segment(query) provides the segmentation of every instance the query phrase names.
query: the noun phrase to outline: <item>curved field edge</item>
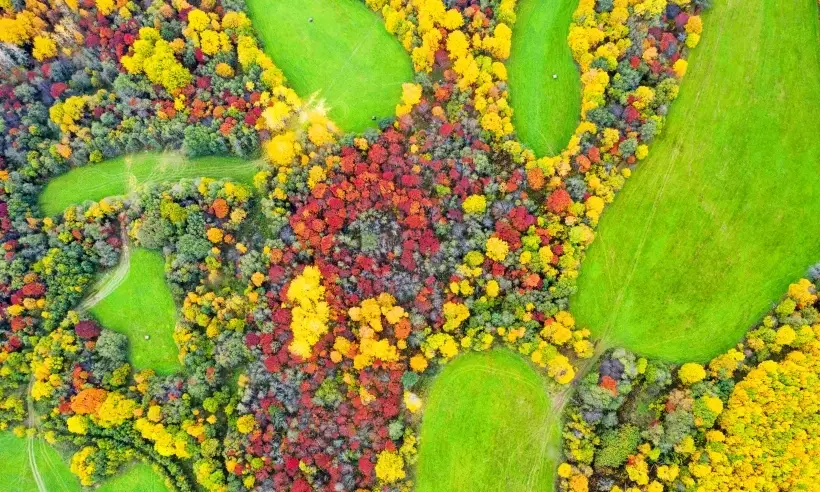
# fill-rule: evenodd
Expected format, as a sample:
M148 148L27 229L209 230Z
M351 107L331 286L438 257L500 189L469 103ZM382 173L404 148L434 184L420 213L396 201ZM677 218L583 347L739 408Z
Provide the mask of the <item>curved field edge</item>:
M329 117L345 131L358 132L377 125L375 119L393 116L402 91L402 83L412 81L413 71L409 55L394 36L387 31L380 16L369 9L363 2L356 0L246 0L247 7L265 51L286 76L289 85L304 99L318 93L318 99L323 100L329 108Z
M489 352L465 354L446 366L433 381L425 400L416 476L417 492L448 491L497 491L502 476L507 491L552 490L560 445L560 416L553 411L545 379L522 356L504 349L497 349Z
M173 338L177 312L171 292L165 280L165 262L162 253L142 248L135 248L130 253L130 267L124 279L111 293L101 300L91 309L91 313L107 328L125 334L129 341L130 360L137 369L152 368L160 374L169 374L181 369L178 359L178 348Z
M510 58L507 63L510 103L513 109L513 122L518 138L541 156L558 154L567 144L580 119L581 103L581 88L580 75L567 41L568 31L578 0L547 1L543 0L520 0L517 7Z
M655 142L649 158L641 165L603 217L596 238L582 264L577 293L570 302L578 321L610 345L622 345L638 353L672 361L706 360L732 346L753 323L769 309L793 279L801 276L820 255L820 234L810 226L820 214L820 188L816 185L820 167L820 119L815 118L820 102L820 40L817 3L813 0L800 0L783 4L770 0L757 0L753 5L737 0L718 1L704 17L704 38L689 60L689 71L669 117L664 135Z
M184 178L195 178L204 177L229 179L250 185L259 167L258 163L234 157L210 156L188 159L178 154L149 152L123 156L107 160L100 163L75 168L49 181L40 195L38 200L41 209L45 215L53 215L59 213L72 204L79 204L87 200L96 201L106 197L124 195L138 186L148 183L177 181Z

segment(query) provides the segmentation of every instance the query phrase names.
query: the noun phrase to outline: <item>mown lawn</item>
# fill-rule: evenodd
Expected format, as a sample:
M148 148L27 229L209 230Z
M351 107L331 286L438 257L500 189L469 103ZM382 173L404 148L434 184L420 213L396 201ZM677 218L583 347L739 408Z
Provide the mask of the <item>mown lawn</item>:
M417 471L417 492L544 491L552 490L560 445L560 417L552 414L545 380L522 356L502 349L484 353L470 353L460 356L437 376L424 400L425 404Z
M538 156L559 154L568 142L580 118L581 86L579 73L566 40L573 12L577 6L577 0L519 0L517 11L517 18L513 31L511 54L507 64L511 106L514 111L513 121L519 139L534 150Z
M623 345L640 353L674 361L705 360L729 348L810 266L820 260L820 235L817 226L820 215L820 117L820 42L817 1L719 0L705 16L702 44L693 52L679 100L673 104L665 132L652 147L649 155L602 218L598 235L582 265L577 294L570 302L578 321L611 344Z
M394 36L387 32L382 19L359 0L248 0L247 5L255 27L264 45L264 50L287 77L288 84L305 100L318 92L318 98L323 99L330 108L329 115L342 130L358 132L377 124L371 119L393 116L402 91L401 84L412 80L413 72L409 55Z
M38 488L29 460L27 449L27 439L17 437L9 431L0 433L0 462L4 471L0 475L0 490L20 492L36 492ZM33 443L33 455L45 488L50 492L78 492L82 489L78 478L70 472L68 460L63 458L53 446L40 439L35 439Z
M176 316L176 308L170 290L165 282L164 261L162 253L142 248L135 248L131 253L129 272L121 285L92 308L91 312L105 327L128 335L131 360L137 369L151 368L162 374L169 374L181 368L178 359L178 349L173 339Z
M153 153L141 153L110 159L100 163L76 168L49 181L39 198L40 207L45 215L53 215L61 212L70 205L82 203L87 200L97 201L108 196L124 195L138 185L155 182L173 182L185 178L209 177L231 179L238 182L250 184L258 168L258 163L233 157L211 156L189 159L177 154Z

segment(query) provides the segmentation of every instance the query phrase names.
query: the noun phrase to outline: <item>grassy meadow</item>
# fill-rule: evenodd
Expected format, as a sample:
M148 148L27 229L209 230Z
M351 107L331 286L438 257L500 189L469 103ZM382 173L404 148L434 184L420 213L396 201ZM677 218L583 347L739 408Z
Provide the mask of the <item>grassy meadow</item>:
M164 261L162 253L142 248L136 248L131 251L130 269L124 282L92 308L92 314L107 328L126 334L129 340L131 360L137 369L151 368L162 374L169 374L181 368L178 359L178 349L173 339L173 335L176 318L176 308L170 290L165 282Z
M17 437L9 431L0 432L0 462L7 473L0 473L0 490L12 492L35 492L39 490L30 459L27 439ZM79 479L71 473L68 460L61 455L55 447L40 439L35 439L32 443L32 458L42 480L42 485L50 492L78 492L82 490Z
M503 490L510 492L547 491L552 490L560 443L560 416L553 414L545 378L520 355L503 349L488 352L465 354L446 366L423 397L425 403L416 481L418 492L458 491L487 492Z
M818 33L818 6L816 0L795 0L791 2L720 0L705 14L702 44L693 51L678 99L672 106L666 127L621 193L603 215L596 238L582 264L578 290L570 305L579 322L611 345L621 345L645 355L676 361L705 360L731 347L811 265L820 260L820 236L814 226L820 215L820 188L816 185L820 168L820 118L820 37Z
M514 113L513 120L518 138L530 147L540 156L558 154L564 149L576 127L580 117L581 89L580 76L569 47L567 37L573 12L577 6L577 0L519 0L517 10L517 18L513 31L511 55L507 63L510 100Z
M247 5L266 52L284 73L290 86L304 99L316 94L329 108L329 117L345 131L359 132L376 125L373 116L378 119L393 116L402 92L401 84L412 80L413 72L409 55L394 36L387 31L381 17L359 0L288 0L284 1L248 0Z

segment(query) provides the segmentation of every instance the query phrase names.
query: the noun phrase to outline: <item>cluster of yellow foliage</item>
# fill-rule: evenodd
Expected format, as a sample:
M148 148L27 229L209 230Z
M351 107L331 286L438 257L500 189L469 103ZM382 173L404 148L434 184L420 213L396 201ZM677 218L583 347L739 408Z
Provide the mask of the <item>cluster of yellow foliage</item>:
M812 340L791 352L780 362L768 360L761 363L736 385L719 420L719 428L708 433L706 445L691 455L688 468L693 478L688 483L703 491L717 491L728 490L741 484L744 490L811 490L820 480L816 451L820 445L820 422L817 418L820 409L820 324L811 328ZM785 326L780 331L787 329L793 334L794 330ZM792 344L797 338L790 336Z
M396 325L406 319L407 313L399 306L395 306L395 298L387 294L382 294L376 298L365 299L360 305L349 309L348 314L350 320L358 323L359 329L354 331L358 339L358 345L342 337L337 337L334 344L334 350L331 354L331 358L336 361L341 360L342 356L352 358L355 369L360 370L370 366L376 360L384 362L394 362L398 360L399 354L398 350L406 348L405 340L399 340L398 346L392 345L388 339L379 339L378 334L384 330L384 320L391 327L395 329Z
M84 435L87 431L88 417L96 424L103 428L110 428L118 426L132 418L138 407L138 403L116 392L111 392L98 388L86 388L73 397L71 401L71 408L76 414L68 419L68 427L70 432Z
M368 6L382 14L387 30L396 35L411 55L415 70L421 72L431 72L437 50L446 49L453 64L452 70L456 77L457 85L460 90L473 92L475 109L479 111L482 128L494 138L501 138L511 134L513 130L507 90L502 83L506 81L507 73L503 64L510 52L512 32L510 26L514 21L515 0L504 0L499 7L496 18L491 21L479 7L469 7L462 12L454 8L447 9L442 0L367 0ZM402 116L408 113L412 104L405 102L397 106L397 115Z
M38 400L51 396L55 390L64 384L60 375L66 368L66 362L64 354L76 353L79 349L77 339L69 332L59 328L40 339L34 349L31 362L31 370L34 380L31 389L31 395L34 400Z
M39 35L34 38L32 54L39 62L56 56L57 52L55 41L49 37L44 35Z
M49 115L51 120L60 127L62 132L77 132L80 128L75 124L83 115L83 111L86 105L86 99L81 96L72 96L63 101L59 101L49 108Z
M192 41L194 45L200 48L204 54L212 56L219 52L230 52L234 49L231 41L226 32L222 31L218 14L213 12L207 13L202 10L195 8L188 13L188 25L183 31L183 35L188 39ZM237 25L242 25L244 21L240 18L236 18ZM231 12L235 16L245 16L244 13Z
M404 469L404 460L398 453L389 451L382 451L379 455L375 467L376 477L385 484L390 484L398 481L404 479L406 475Z
M161 85L170 93L174 94L180 89L190 83L193 75L176 59L176 54L184 48L184 43L171 43L163 39L159 31L151 27L142 27L139 32L139 38L133 43L133 54L121 57L120 61L124 68L131 74L145 74L152 83Z
M137 431L141 433L142 438L154 442L154 448L161 456L175 456L181 458L186 458L192 456L188 450L189 441L188 435L185 431L181 430L171 433L162 423L153 423L145 417L136 420L134 427Z
M95 470L95 464L87 459L96 451L96 448L91 446L86 446L72 456L70 468L71 472L78 476L82 485L85 486L91 486L93 483L92 475Z
M288 348L294 354L306 359L312 355L312 348L328 330L328 322L330 315L330 309L325 297L325 288L321 284L321 274L318 268L314 266L308 266L291 283L287 292L287 299L293 306L291 310L291 323L290 327L293 334L293 340Z
M581 359L590 358L593 354L593 345L588 339L590 332L586 329L577 329L575 321L571 314L565 311L561 311L545 322L534 349L530 354L531 360L539 366L547 369L547 373L560 384L568 384L574 379L576 372L568 357L558 352L558 348L571 343L575 355Z

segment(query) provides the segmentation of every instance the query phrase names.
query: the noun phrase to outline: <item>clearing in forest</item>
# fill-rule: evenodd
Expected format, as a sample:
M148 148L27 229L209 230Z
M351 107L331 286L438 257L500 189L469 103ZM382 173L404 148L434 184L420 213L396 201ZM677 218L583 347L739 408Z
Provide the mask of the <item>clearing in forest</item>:
M106 197L124 195L139 185L158 182L173 182L185 178L195 178L204 177L230 179L240 183L250 184L259 167L258 163L234 157L212 156L189 159L177 154L157 153L149 152L118 157L99 163L76 168L49 181L39 198L40 207L45 215L53 215L59 213L72 204L79 204L87 200L98 201Z
M567 41L569 26L578 0L520 0L517 9L517 18L513 32L511 55L507 63L510 95L510 103L514 111L513 122L519 139L541 156L558 154L564 149L576 127L580 117L581 89L580 76Z
M503 349L487 352L465 354L446 366L433 382L424 400L425 404L416 479L418 492L447 491L498 491L503 481L503 489L510 492L538 490L552 491L560 444L560 417L553 412L544 377L520 355Z
M816 0L797 0L790 2L728 0L716 2L705 15L703 41L691 56L678 101L674 103L663 135L650 147L651 152L604 215L595 240L583 262L577 293L570 303L579 323L611 345L622 345L639 353L674 361L707 360L731 347L745 331L771 308L788 286L820 259L820 235L815 226L820 215L820 139L820 121L816 114L820 104L820 40Z
M393 116L402 92L402 83L412 81L413 71L409 56L396 38L386 30L383 19L358 0L247 0L247 6L265 51L286 76L289 86L306 99L318 92L318 99L323 100L329 108L329 117L345 131L358 132L377 125L373 119Z
M181 368L178 359L178 349L173 337L176 318L176 308L169 288L165 279L164 259L162 253L142 248L135 248L130 253L130 268L125 278L119 286L92 308L91 312L105 327L127 335L129 340L131 362L138 369L152 368L160 374L169 374Z

